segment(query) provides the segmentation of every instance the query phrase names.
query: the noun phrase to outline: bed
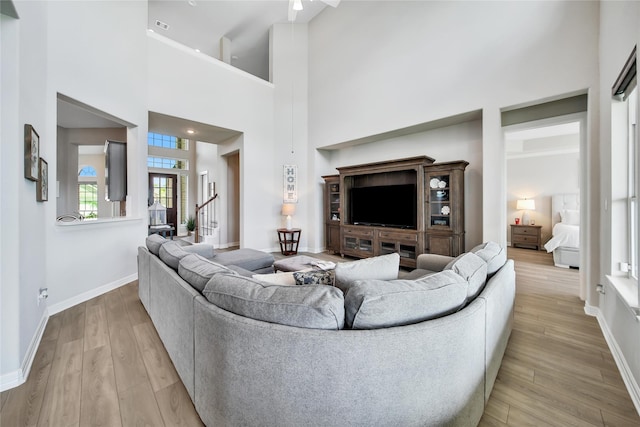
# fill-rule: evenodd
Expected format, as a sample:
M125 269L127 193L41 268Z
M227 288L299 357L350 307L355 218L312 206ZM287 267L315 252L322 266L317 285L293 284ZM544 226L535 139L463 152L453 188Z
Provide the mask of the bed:
M580 225L580 211L579 194L557 194L552 197L552 237L544 246L547 252L553 252L554 266L566 268L579 268L580 262L579 243Z

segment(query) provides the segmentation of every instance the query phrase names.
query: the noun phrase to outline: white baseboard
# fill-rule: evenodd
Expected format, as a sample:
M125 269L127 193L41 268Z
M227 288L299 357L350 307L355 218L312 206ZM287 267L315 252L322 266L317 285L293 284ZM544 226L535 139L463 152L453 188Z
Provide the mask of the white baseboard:
M0 378L0 392L16 387L24 383L28 377L38 348L49 318L48 310L45 309L25 355L20 369L4 374Z
M585 305L585 312L588 314L596 317L614 359L637 412L640 414L640 388L621 350L609 328L601 311L598 307L589 306Z
M138 279L137 272L129 276L124 277L115 281L93 289L68 299L52 305L48 307L49 316L58 313L76 305L89 300Z

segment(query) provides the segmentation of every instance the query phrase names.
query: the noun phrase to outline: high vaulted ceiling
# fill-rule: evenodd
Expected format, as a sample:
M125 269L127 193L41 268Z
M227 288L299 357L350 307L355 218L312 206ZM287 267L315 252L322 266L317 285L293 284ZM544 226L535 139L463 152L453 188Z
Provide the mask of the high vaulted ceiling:
M288 22L289 0L149 0L148 5L148 28L157 33L220 60L220 38L225 37L231 41L231 65L257 76L265 80L269 79L269 29L274 24ZM295 23L307 23L322 11L327 6L321 0L302 0L304 9L296 14ZM157 25L156 21L169 25L167 29Z

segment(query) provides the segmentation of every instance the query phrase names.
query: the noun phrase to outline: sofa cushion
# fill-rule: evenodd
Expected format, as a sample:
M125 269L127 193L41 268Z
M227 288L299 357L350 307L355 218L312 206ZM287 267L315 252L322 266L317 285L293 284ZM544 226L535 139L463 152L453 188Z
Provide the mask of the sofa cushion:
M150 252L158 257L160 246L163 244L168 241L165 238L158 234L150 234L146 239L146 245Z
M185 250L183 246L176 242L177 241L168 240L160 246L159 252L159 256L162 261L167 265L177 271L179 265L179 261L190 253Z
M272 254L249 248L243 248L241 249L218 253L215 258L216 262L223 265L235 265L251 271L256 271L271 267L273 265L274 259Z
M474 253L484 260L487 264L487 273L489 277L496 273L506 262L507 258L507 254L505 248L494 242L487 242L474 247L471 252Z
M478 295L484 286L487 276L487 265L485 261L476 254L469 252L470 253L465 253L453 259L445 268L445 270L451 270L461 276L468 281L467 300L468 302Z
M295 285L324 285L333 286L334 279L333 278L333 271L315 270L317 271L299 272L294 272L293 274L295 281Z
M355 329L368 329L383 328L411 324L443 316L456 311L462 307L466 300L468 284L466 280L451 270L447 270L414 280L393 280L389 281L375 280L362 280L354 282L345 298L346 326Z
M273 285L241 276L222 273L214 275L205 287L203 294L211 303L223 309L241 316L263 321L292 326L315 329L342 329L344 325L344 299L343 294L338 288L327 286L289 286Z
M380 280L392 280L398 278L400 256L396 253L390 254L337 264L335 268L335 286L342 290L346 294L350 286L354 281L359 280L375 279Z
M211 278L215 274L224 272L233 274L237 274L237 273L224 266L211 261L197 254L190 254L181 259L178 266L178 274L193 287L200 292L203 291L207 283Z

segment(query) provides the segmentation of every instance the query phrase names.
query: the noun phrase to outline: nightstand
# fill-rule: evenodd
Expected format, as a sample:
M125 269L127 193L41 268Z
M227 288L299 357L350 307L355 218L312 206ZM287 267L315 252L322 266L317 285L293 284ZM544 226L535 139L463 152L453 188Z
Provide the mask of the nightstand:
M543 226L537 225L519 225L511 224L511 247L524 247L532 249L540 250L542 246L541 230Z

